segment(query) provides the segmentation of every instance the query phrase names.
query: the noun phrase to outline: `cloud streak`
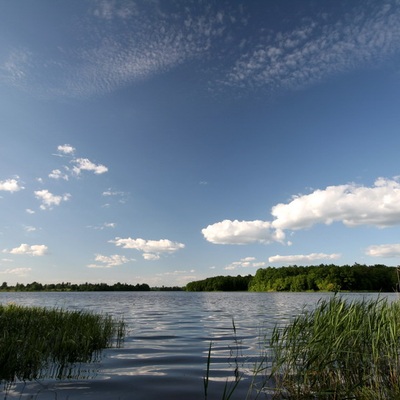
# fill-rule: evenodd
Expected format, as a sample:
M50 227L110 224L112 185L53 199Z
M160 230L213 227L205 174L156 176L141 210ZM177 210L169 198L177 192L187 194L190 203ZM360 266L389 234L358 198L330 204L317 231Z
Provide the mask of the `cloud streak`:
M86 97L107 93L166 72L196 59L201 60L193 70L200 78L211 68L219 73L219 77L210 83L206 73L209 87L232 87L245 89L266 88L270 91L281 89L296 89L322 80L338 74L374 65L398 52L400 48L400 5L393 0L379 2L371 2L338 17L327 14L317 15L306 21L300 19L292 21L292 28L285 31L266 31L264 24L254 25L254 36L245 37L243 28L249 21L244 15L247 9L232 4L221 6L202 5L197 2L185 2L185 6L168 7L162 2L133 2L97 1L90 5L87 11L89 16L81 26L70 33L77 45L72 49L65 42L49 57L42 42L31 48L13 48L0 61L0 80L20 89L33 90L44 96ZM58 151L68 154L68 145Z
M306 263L313 262L319 260L334 260L340 258L342 254L335 253L331 254L319 253L313 253L309 254L301 255L303 254L295 255L276 255L268 258L269 263L294 263L292 264L299 263Z
M398 244L391 244L373 245L368 247L366 251L366 254L373 257L394 258L400 257L400 244L396 243Z

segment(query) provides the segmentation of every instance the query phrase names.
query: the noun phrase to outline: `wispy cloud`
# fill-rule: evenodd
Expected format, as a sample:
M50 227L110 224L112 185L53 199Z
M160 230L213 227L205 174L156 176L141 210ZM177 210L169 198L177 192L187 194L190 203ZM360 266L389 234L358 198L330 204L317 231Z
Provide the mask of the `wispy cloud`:
M224 268L226 270L234 270L244 268L259 268L265 266L266 263L257 261L255 257L246 257L244 258L243 258L238 261L233 262Z
M390 244L374 245L369 246L366 251L366 254L373 257L394 258L400 257L400 246L399 242L394 244Z
M53 179L60 180L58 179L69 180L68 174L62 173L62 171L58 169L54 169L48 176Z
M42 204L40 206L41 210L52 209L54 205L55 206L59 206L63 201L67 201L69 200L71 196L69 193L62 195L55 195L50 192L46 189L42 189L44 190L35 191L34 193L36 198L40 200Z
M48 247L45 245L34 245L22 244L18 247L14 248L10 250L3 250L3 252L6 252L12 254L24 255L35 256L42 256L48 253Z
M268 258L269 263L290 263L294 264L299 263L307 263L315 261L330 260L334 260L340 258L342 254L336 253L332 254L318 253L310 253L312 254L284 255L276 255Z
M387 1L364 5L362 9L355 8L348 13L335 20L326 15L322 15L306 22L290 31L276 32L266 36L260 35L259 41L254 43L253 47L239 57L224 79L226 85L246 88L263 87L273 90L281 88L294 89L308 85L337 74L375 65L391 56L400 49L400 10L399 3L394 1Z
M249 31L242 29L249 20L244 16L246 5L225 4L221 6L188 1L173 8L163 2L121 2L101 0L90 3L84 24L69 33L76 39L74 48L70 48L67 42L62 43L49 58L45 43L37 43L29 49L23 47L11 49L0 61L0 79L10 85L31 90L46 96L62 96L85 97L106 93L165 72L196 59L200 60L195 71L202 77L202 72L210 70L218 71L219 76L210 82L208 74L206 83L213 87L266 88L270 91L283 89L296 89L322 80L337 74L375 65L400 51L400 5L397 1L365 2L359 7L348 7L348 12L342 15L314 14L312 18L291 20L290 29L275 31L266 29L265 24L255 25L251 31L251 36L245 36Z
M24 230L29 233L29 232L33 232L37 230L37 228L32 226L24 226Z
M172 241L167 239L155 240L147 240L139 238L135 239L129 238L121 238L117 237L115 240L111 240L110 243L114 243L117 247L121 247L125 249L134 249L142 252L145 260L158 260L162 254L170 254L174 253L179 250L183 249L185 245L181 243Z
M32 268L26 268L21 267L17 268L11 268L0 271L0 274L9 275L23 276L27 276L32 270Z

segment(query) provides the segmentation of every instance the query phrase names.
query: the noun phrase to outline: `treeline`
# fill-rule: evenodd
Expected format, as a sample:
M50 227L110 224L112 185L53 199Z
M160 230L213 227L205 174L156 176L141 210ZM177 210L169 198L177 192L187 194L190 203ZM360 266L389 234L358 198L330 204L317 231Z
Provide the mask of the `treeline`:
M110 286L106 283L93 283L73 284L69 282L65 282L54 284L43 284L36 282L26 284L18 283L14 286L10 286L4 281L0 287L0 291L36 291L34 292L43 291L112 291L150 291L151 289L147 283L133 285L119 282Z
M377 291L388 292L395 291L398 285L397 274L397 268L383 265L375 265L371 266L355 264L353 266L347 265L342 266L321 264L317 266L293 266L277 268L268 267L257 271L249 286L249 291L291 291L295 292L308 291Z
M251 291L255 292L272 291L290 291L294 292L313 291L358 291L391 292L399 290L397 272L397 268L379 264L370 266L357 264L340 266L332 264L328 265L323 264L315 266L307 266L269 267L258 270L254 277L250 275L244 276L218 276L188 283L186 287L186 291Z
M196 291L194 292L203 291L247 291L250 283L253 278L251 275L243 276L239 275L235 277L231 276L219 276L215 277L207 278L203 280L190 282L186 286L186 291Z

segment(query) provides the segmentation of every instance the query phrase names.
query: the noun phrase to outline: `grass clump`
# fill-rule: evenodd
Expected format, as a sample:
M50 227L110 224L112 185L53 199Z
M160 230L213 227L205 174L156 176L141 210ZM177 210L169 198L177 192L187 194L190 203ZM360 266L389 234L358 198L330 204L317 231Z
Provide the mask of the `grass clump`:
M272 352L272 362L271 377L275 383L274 398L307 399L400 399L400 302L391 303L384 299L348 302L337 296L330 299L321 301L313 311L305 311L285 327L275 327L270 342L270 348Z
M120 345L123 339L125 326L123 321L115 322L109 315L99 315L84 311L71 311L60 309L50 309L39 307L26 307L11 304L7 305L0 305L0 380L4 383L11 383L17 380L29 380L43 378L69 378L74 364L95 361L102 349Z

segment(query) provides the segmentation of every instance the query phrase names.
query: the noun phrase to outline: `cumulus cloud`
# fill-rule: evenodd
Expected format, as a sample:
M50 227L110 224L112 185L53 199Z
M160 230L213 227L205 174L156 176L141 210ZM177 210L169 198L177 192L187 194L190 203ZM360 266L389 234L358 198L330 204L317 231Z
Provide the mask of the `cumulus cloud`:
M73 155L76 149L72 146L68 144L63 144L65 145L59 145L57 148L57 150L61 153L65 154L66 155Z
M129 238L121 238L117 237L109 243L113 243L117 246L127 249L134 249L143 252L144 259L149 260L156 260L160 258L160 255L165 253L170 254L174 253L179 250L183 249L186 246L183 244L178 242L174 242L167 239L155 240L147 240L139 238L135 239Z
M17 179L8 179L4 181L0 181L0 191L5 191L13 193L24 189L24 188Z
M400 176L391 179L383 178L378 178L371 187L353 184L355 183L333 186L329 186L324 189L318 189L309 194L295 196L287 203L280 203L272 207L271 213L274 218L270 221L250 221L226 220L212 224L202 230L205 239L215 244L237 244L283 242L285 238L284 230L297 230L309 228L316 224L331 224L335 222L340 222L349 227L368 225L383 228L400 224Z
M347 226L370 225L381 227L386 227L400 224L400 185L397 179L378 178L372 187L366 187L353 184L330 186L323 190L316 190L310 194L295 197L287 204L279 204L273 207L271 212L275 219L272 223L273 227L279 229L302 229L310 227L317 223L330 224L338 220Z
M400 256L400 244L384 244L382 245L372 245L367 248L366 253L368 255L374 257L394 258Z
M96 174L102 174L108 171L107 167L101 164L96 164L90 161L89 159L85 158L78 158L71 161L75 164L73 168L73 172L77 175L78 175L83 171L92 171Z
M99 263L101 264L91 264L87 266L90 268L110 268L122 265L127 263L133 260L121 255L117 255L105 256L100 254L96 254L95 257L95 262Z
M319 260L334 260L340 258L342 254L335 253L331 254L319 253L310 253L312 254L300 255L285 255L287 256L276 255L268 258L269 263L291 263L295 264L296 263L311 262Z
M58 179L68 180L70 180L69 179L68 175L61 172L62 171L58 169L54 169L48 176L53 179L60 180Z
M55 206L56 206L60 205L62 201L68 201L71 196L69 193L65 194L61 196L59 195L55 195L48 191L49 190L43 189L45 190L35 191L34 193L36 198L40 200L43 203L39 206L42 210L51 209Z
M258 220L252 221L224 220L208 226L201 231L206 240L212 243L219 244L245 244L257 242L261 243L280 242L284 240L285 236L282 230L273 228L270 222Z
M3 251L10 253L11 254L27 255L32 256L42 256L48 253L48 247L44 245L34 245L22 244L18 247L14 248L8 251L6 250Z

